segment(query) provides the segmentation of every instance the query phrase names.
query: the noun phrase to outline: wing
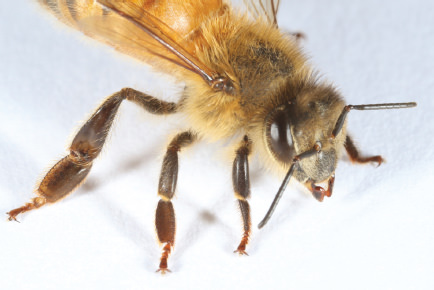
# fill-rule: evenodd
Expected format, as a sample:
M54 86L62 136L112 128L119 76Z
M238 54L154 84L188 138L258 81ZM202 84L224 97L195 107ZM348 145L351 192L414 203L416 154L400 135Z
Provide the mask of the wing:
M248 8L249 12L256 18L259 17L263 17L268 20L268 22L276 27L278 26L276 17L280 3L280 0L244 0L245 3Z
M211 86L215 86L215 80L219 78L216 73L201 63L195 56L194 36L198 34L199 27L206 19L220 12L224 7L221 0L188 1L184 0L116 0L38 0L41 4L47 8L63 22L83 32L89 36L112 46L119 51L151 64L159 63L163 60L192 71L203 77Z

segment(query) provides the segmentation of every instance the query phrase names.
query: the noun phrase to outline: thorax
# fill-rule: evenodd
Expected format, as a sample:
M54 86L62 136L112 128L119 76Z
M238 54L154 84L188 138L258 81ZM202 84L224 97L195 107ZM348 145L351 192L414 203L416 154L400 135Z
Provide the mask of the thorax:
M267 102L272 102L272 93L283 82L298 70L305 66L305 58L299 51L295 42L275 28L264 22L259 21L255 22L248 21L245 17L236 17L229 14L208 23L206 27L202 29L201 44L196 51L197 56L204 64L220 74L231 79L234 84L235 89L232 95L223 92L215 91L211 88L200 78L192 78L186 81L186 89L181 104L182 111L186 113L193 130L210 139L219 139L231 136L239 132L246 131L255 116Z

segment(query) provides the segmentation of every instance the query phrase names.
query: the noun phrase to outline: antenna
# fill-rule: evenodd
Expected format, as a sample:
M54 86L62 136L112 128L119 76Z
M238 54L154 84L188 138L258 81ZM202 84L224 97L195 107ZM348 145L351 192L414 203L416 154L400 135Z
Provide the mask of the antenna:
M258 226L260 230L268 221L271 217L278 203L284 192L289 181L292 176L295 166L299 161L303 159L311 156L321 151L321 145L318 141L313 148L309 150L304 152L301 154L294 157L292 163L274 199L267 213L263 219Z
M410 102L406 103L389 103L375 104L353 105L349 105L345 106L337 121L337 122L331 136L333 139L338 135L342 128L347 115L352 109L357 110L372 110L395 109L410 108L418 106L416 102Z

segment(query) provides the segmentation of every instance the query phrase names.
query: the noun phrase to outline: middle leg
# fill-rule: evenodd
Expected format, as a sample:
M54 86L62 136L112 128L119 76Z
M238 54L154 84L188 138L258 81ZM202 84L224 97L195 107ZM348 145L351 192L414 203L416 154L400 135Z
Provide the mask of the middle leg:
M161 271L162 275L167 271L171 272L168 268L167 261L175 242L175 232L176 230L175 215L174 209L171 200L174 195L177 183L178 169L178 152L184 147L188 146L196 140L196 135L190 131L186 131L175 136L168 146L164 159L160 175L158 190L158 194L161 198L157 206L156 212L155 223L159 242L164 245L159 267L157 271Z

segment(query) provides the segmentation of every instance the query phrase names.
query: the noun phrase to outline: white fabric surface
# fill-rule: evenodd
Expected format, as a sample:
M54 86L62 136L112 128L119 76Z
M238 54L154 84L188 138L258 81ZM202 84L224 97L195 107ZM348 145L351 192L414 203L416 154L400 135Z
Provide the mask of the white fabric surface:
M177 195L174 204L177 216L176 248L168 263L173 273L164 277L156 273L160 252L154 232L154 211L158 198L156 192L162 157L168 138L179 126L177 117L155 118L128 103L123 104L108 145L96 163L85 185L63 201L20 216L20 223L0 221L0 289L324 289L434 289L434 197L432 181L434 174L433 125L434 84L434 2L429 0L376 1L372 0L307 1L283 1L279 17L280 26L284 29L302 31L308 36L303 43L313 65L339 88L349 104L418 101L416 109L390 111L350 112L349 130L362 151L367 154L382 154L388 161L380 167L352 165L345 156L337 168L334 195L320 204L294 183L289 186L270 223L261 231L256 228L272 200L282 180L261 170L257 162L251 162L252 193L251 204L254 229L247 257L239 257L232 253L241 238L241 225L231 187L231 159L222 144L199 144L182 154ZM180 89L169 78L153 73L146 67L125 57L118 57L108 48L87 40L78 33L65 29L50 17L41 12L33 2L23 1L3 1L0 11L0 212L4 213L30 200L36 179L59 158L66 154L65 149L77 127L106 96L124 87L129 86L166 99L177 100Z

